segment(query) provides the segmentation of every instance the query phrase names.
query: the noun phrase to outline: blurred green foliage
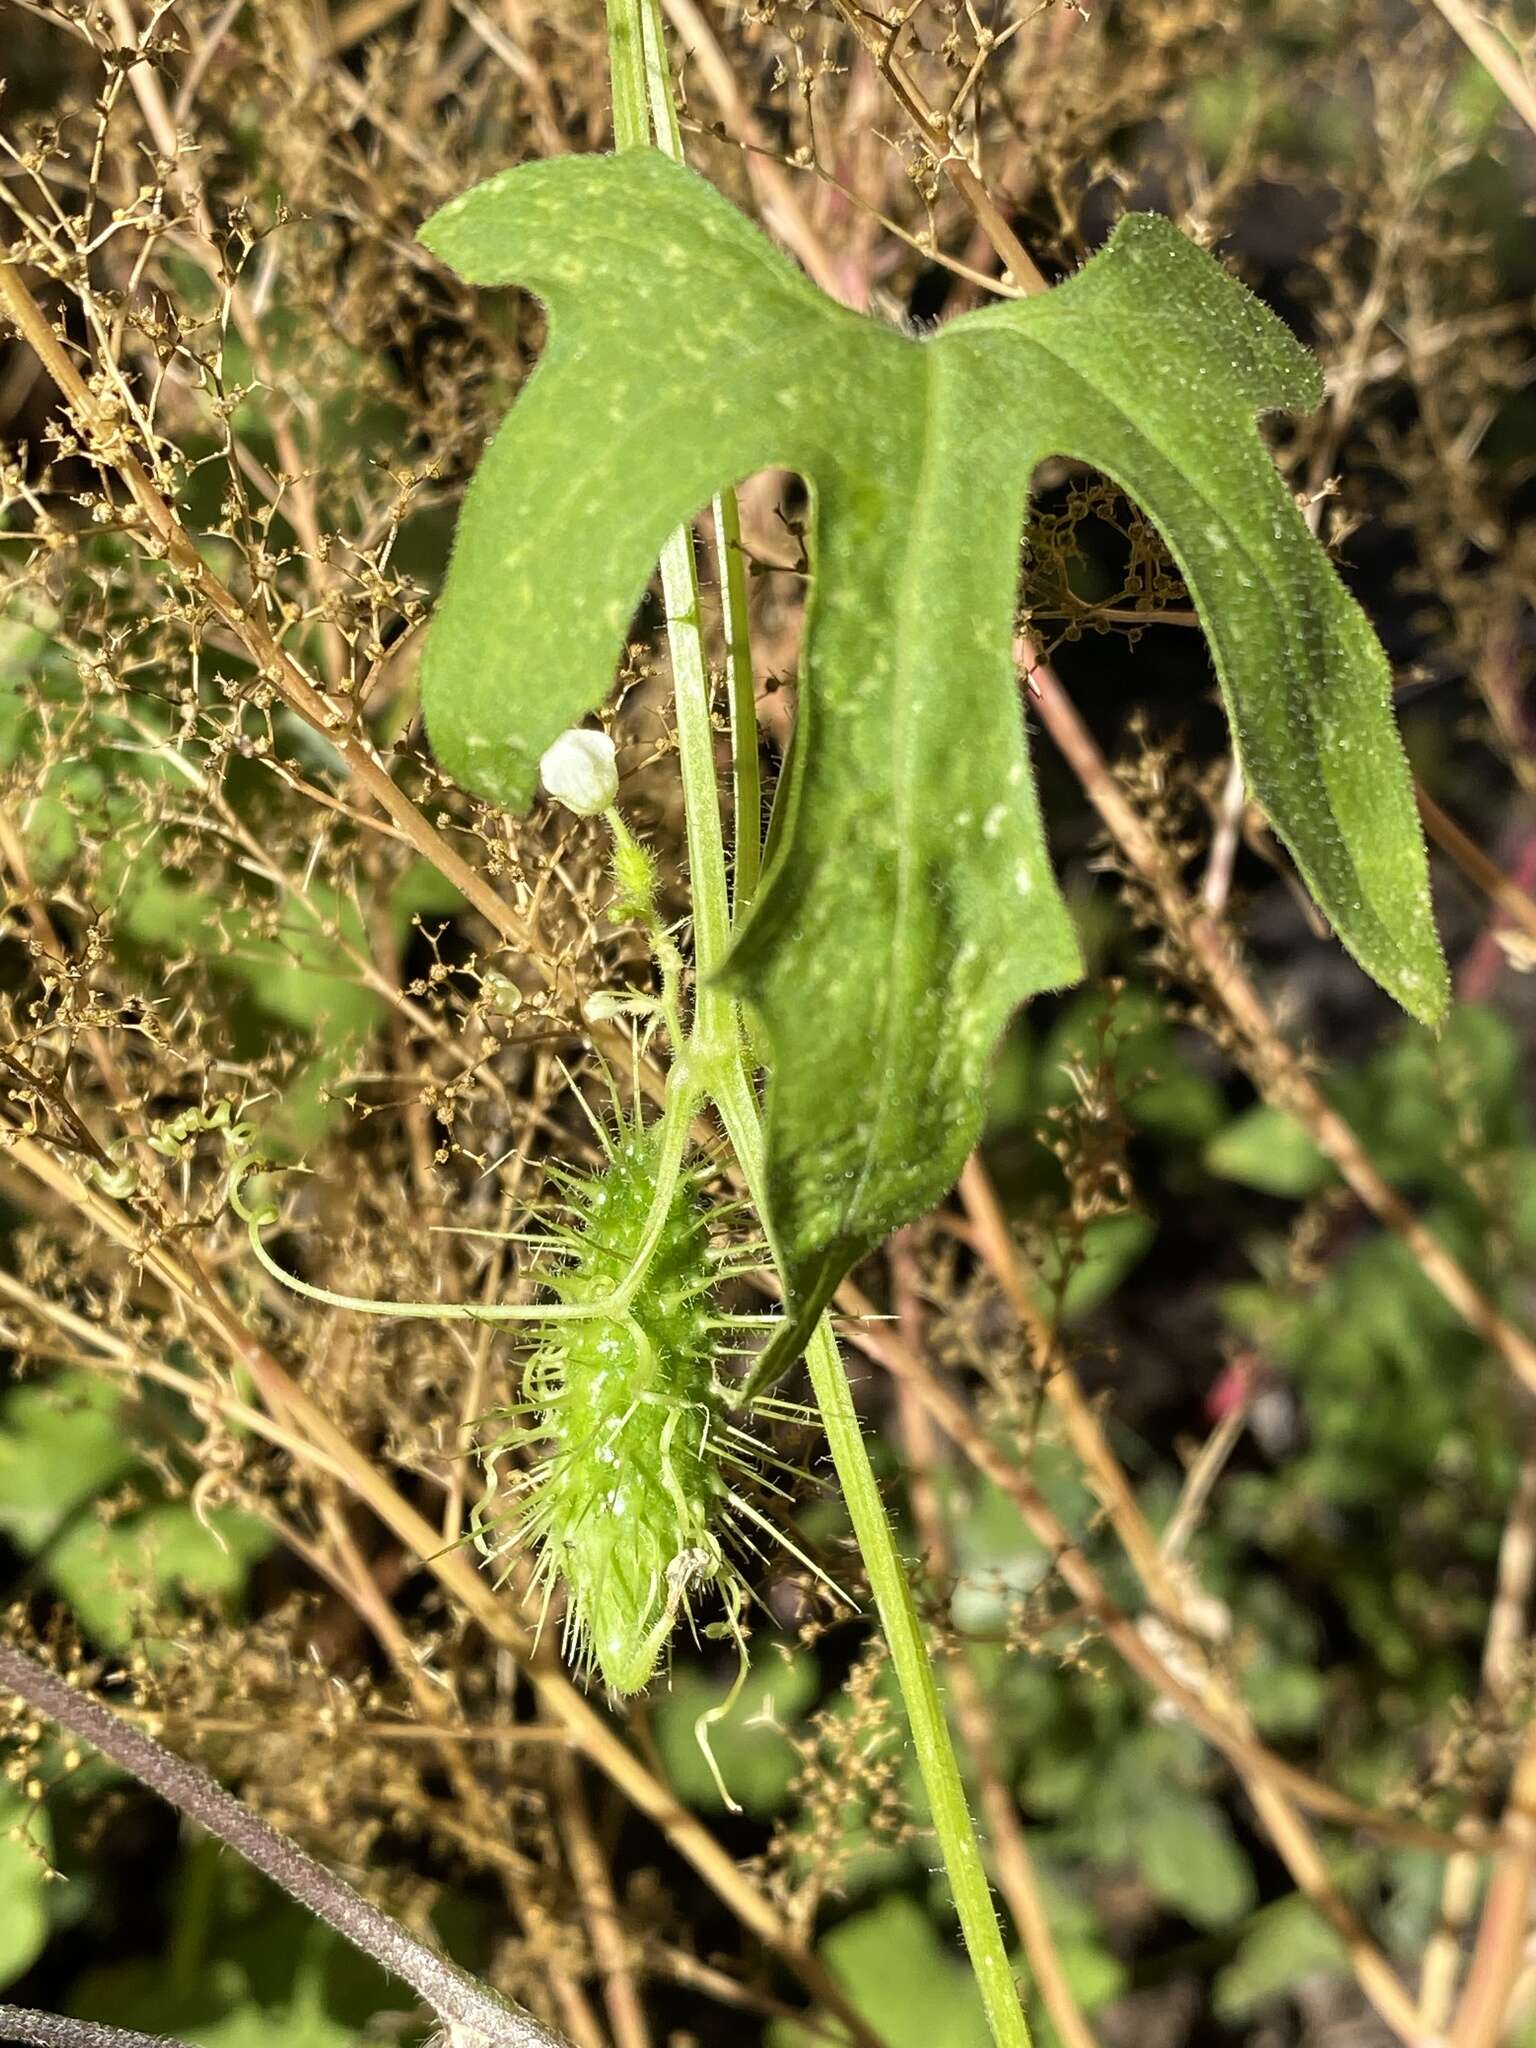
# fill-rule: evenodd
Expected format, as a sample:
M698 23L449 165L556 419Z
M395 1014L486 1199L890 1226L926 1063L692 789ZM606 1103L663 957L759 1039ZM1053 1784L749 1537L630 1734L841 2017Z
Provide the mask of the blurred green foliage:
M176 2035L201 2048L355 2048L378 2024L400 2029L411 2009L410 1995L204 1837L187 1844L174 1887L168 1945L163 1956L86 1969L76 1984L71 2006L78 2017ZM411 2025L399 2038L414 2043L420 2031Z

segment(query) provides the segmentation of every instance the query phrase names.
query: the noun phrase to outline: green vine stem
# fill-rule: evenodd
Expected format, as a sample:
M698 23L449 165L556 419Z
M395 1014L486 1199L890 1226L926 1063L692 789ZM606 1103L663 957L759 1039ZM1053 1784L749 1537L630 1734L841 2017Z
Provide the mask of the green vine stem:
M892 1659L955 1905L997 2048L1031 2048L1031 2037L1001 1930L957 1760L910 1586L878 1488L830 1321L823 1316L806 1351L813 1390ZM745 1066L740 1028L733 1004L710 987L729 942L729 907L707 670L699 627L699 598L692 534L684 527L671 536L661 560L675 695L694 911L696 1006L689 1058L699 1062L699 1079L715 1101L755 1205L766 1218L765 1155L757 1098ZM661 149L682 158L656 0L608 0L616 145L620 150L650 146L652 120ZM745 808L744 789L755 791L755 778L742 775L742 754L755 748L750 662L734 496L724 516L716 504L730 653L736 773L737 914L755 887L759 820ZM749 886L742 887L743 847L750 839ZM730 564L735 563L739 587L731 590Z
M1002 1934L957 1759L911 1589L879 1491L829 1317L820 1318L805 1353L813 1390L890 1653L954 1902L995 2042L1002 2048L1031 2048L1031 2037ZM750 1082L739 1063L724 1078L715 1098L753 1200L760 1206L764 1196L764 1158L758 1106Z
M642 1282L662 1235L687 1148L690 1123L701 1093L686 1048L669 1075L656 1164L656 1183L634 1260L621 1282L606 1297L573 1303L505 1304L394 1300L355 1296L307 1282L278 1263L265 1244L263 1233L279 1221L280 1212L274 1205L249 1199L244 1183L261 1171L258 1158L238 1150L250 1127L238 1124L227 1127L233 1155L227 1185L231 1207L245 1224L252 1252L264 1270L291 1292L331 1308L399 1320L467 1321L490 1325L576 1321L626 1314Z
M754 684L748 618L747 585L737 493L728 489L714 501L714 525L725 629L733 769L733 833L732 920L739 924L755 894L761 868L762 798Z

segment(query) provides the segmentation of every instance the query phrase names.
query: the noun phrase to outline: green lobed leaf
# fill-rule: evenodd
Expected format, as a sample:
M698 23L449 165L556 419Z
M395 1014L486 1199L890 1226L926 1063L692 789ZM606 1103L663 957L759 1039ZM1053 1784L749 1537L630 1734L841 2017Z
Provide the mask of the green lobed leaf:
M814 544L796 739L778 792L772 862L724 977L762 1016L771 1055L768 1222L786 1274L790 1311L775 1350L785 1360L853 1260L945 1191L979 1132L986 1061L1013 1006L1080 973L1077 941L1046 856L1010 650L1021 537L1032 470L1047 455L1071 455L1107 472L1158 524L1203 618L1247 782L1355 957L1416 1016L1436 1018L1446 998L1420 836L1379 644L1300 518L1257 433L1256 413L1318 402L1319 371L1278 321L1162 218L1131 216L1079 275L1047 296L972 313L917 341L827 300L702 180L658 154L526 164L449 203L422 231L427 246L473 283L526 285L549 305L550 336L542 362L489 449L466 496L446 587L423 656L422 697L434 745L447 771L496 801L526 807L544 747L608 695L618 649L667 535L724 485L771 466L798 471L812 492Z

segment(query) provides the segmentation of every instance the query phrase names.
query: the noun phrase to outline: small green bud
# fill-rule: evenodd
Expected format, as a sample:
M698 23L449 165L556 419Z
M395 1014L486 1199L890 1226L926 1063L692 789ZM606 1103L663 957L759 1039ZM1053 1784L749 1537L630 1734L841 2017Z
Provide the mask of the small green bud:
M484 975L482 985L490 1008L497 1014L504 1017L514 1016L523 1007L524 997L522 990L506 976L492 969Z
M657 917L655 902L656 868L653 856L616 817L612 821L614 833L613 871L616 893L609 913L617 922L635 922L654 927Z

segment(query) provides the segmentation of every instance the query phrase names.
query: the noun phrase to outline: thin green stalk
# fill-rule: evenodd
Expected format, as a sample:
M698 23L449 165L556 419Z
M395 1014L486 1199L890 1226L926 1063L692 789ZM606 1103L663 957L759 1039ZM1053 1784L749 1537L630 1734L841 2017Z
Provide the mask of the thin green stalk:
M650 145L650 123L642 19L639 8L631 3L607 6L611 90L615 144L618 151Z
M660 565L682 759L696 961L720 961L730 938L723 840L714 777L713 730L692 529L684 525L669 536L661 551ZM642 0L609 0L608 12L615 141L618 150L651 147L653 117L667 154L681 158L681 145L657 28L648 22ZM699 968L693 1038L708 1046L723 1043L729 1037L728 1007L708 991ZM704 802L701 776L688 786L688 764L707 765L709 800Z
M735 880L732 915L740 920L755 890L761 859L761 802L745 576L741 551L739 511L735 491L729 488L717 495L712 506L720 560L721 592L726 635L735 785ZM632 9L627 3L610 11L633 15L637 21L646 100L655 147L677 162L685 160L668 67L660 11L654 0L641 0ZM668 563L664 552L661 567L670 625L675 616L690 628L686 656L689 667L708 677L698 630L698 586L691 534L682 528L676 540L686 540L687 585L678 562L675 595L667 580ZM616 93L615 136L619 147L635 146L620 138ZM708 805L718 838L718 798ZM679 725L685 716L682 687L677 690ZM690 857L695 875L699 872L690 839ZM711 945L710 957L723 958L723 942L717 952ZM708 692L699 692L707 716ZM633 95L636 82L631 78L627 90Z
M705 1025L705 1014L716 1007L707 986L708 973L723 959L730 940L730 919L724 848L717 790L708 670L700 632L699 598L693 537L688 527L679 527L664 543L660 559L668 639L674 674L675 710L683 774L694 936L696 987L695 1035L702 1035L707 1045L715 1036ZM709 801L699 803L707 785ZM690 764L695 778L690 787Z
M583 1301L527 1304L458 1303L438 1300L393 1300L355 1296L307 1282L283 1267L267 1249L262 1234L278 1221L280 1212L273 1206L253 1206L242 1193L242 1166L236 1162L228 1190L233 1211L246 1223L249 1244L261 1268L290 1291L328 1307L398 1320L470 1321L494 1326L524 1322L573 1322L627 1314L665 1232L669 1210L687 1150L691 1121L702 1094L696 1062L679 1058L670 1073L658 1138L654 1186L636 1253L624 1277L609 1294Z
M954 1902L995 2042L1002 2048L1031 2048L1031 2037L1001 1930L950 1732L910 1586L879 1491L829 1317L820 1318L805 1354L814 1394L891 1656ZM754 1203L762 1211L765 1195L765 1158L758 1107L750 1081L738 1064L719 1087L716 1102Z
M684 161L680 126L677 116L666 59L666 47L659 6L652 0L638 0L637 13L639 21L647 95L656 148L677 162Z
M715 499L714 518L726 641L733 766L734 860L732 906L733 925L739 925L756 892L761 867L762 797L754 681L751 657L747 586L738 503L735 492L728 489Z
M822 1317L806 1356L821 1417L891 1655L957 1912L997 2048L1033 2048L1006 1949L911 1588L883 1505L830 1321ZM707 674L700 635L696 570L691 533L685 528L670 538L662 559L693 897L697 1004L689 1054L702 1061L702 1082L713 1094L754 1204L766 1219L766 1156L756 1097L745 1063L735 1006L710 991L729 941L726 871ZM608 0L610 24L622 17L624 28L611 28L611 48L630 69L615 85L615 138L621 150L648 141L635 114L637 47L649 109L661 148L682 157L656 0ZM737 752L738 909L741 905L741 840L757 841L756 821L745 836L740 759L749 734L755 758L755 716L748 727L738 713L741 677L751 706L750 655L743 604L732 622L733 735ZM729 588L729 561L741 556L722 543L723 580ZM717 500L717 531L726 531Z

